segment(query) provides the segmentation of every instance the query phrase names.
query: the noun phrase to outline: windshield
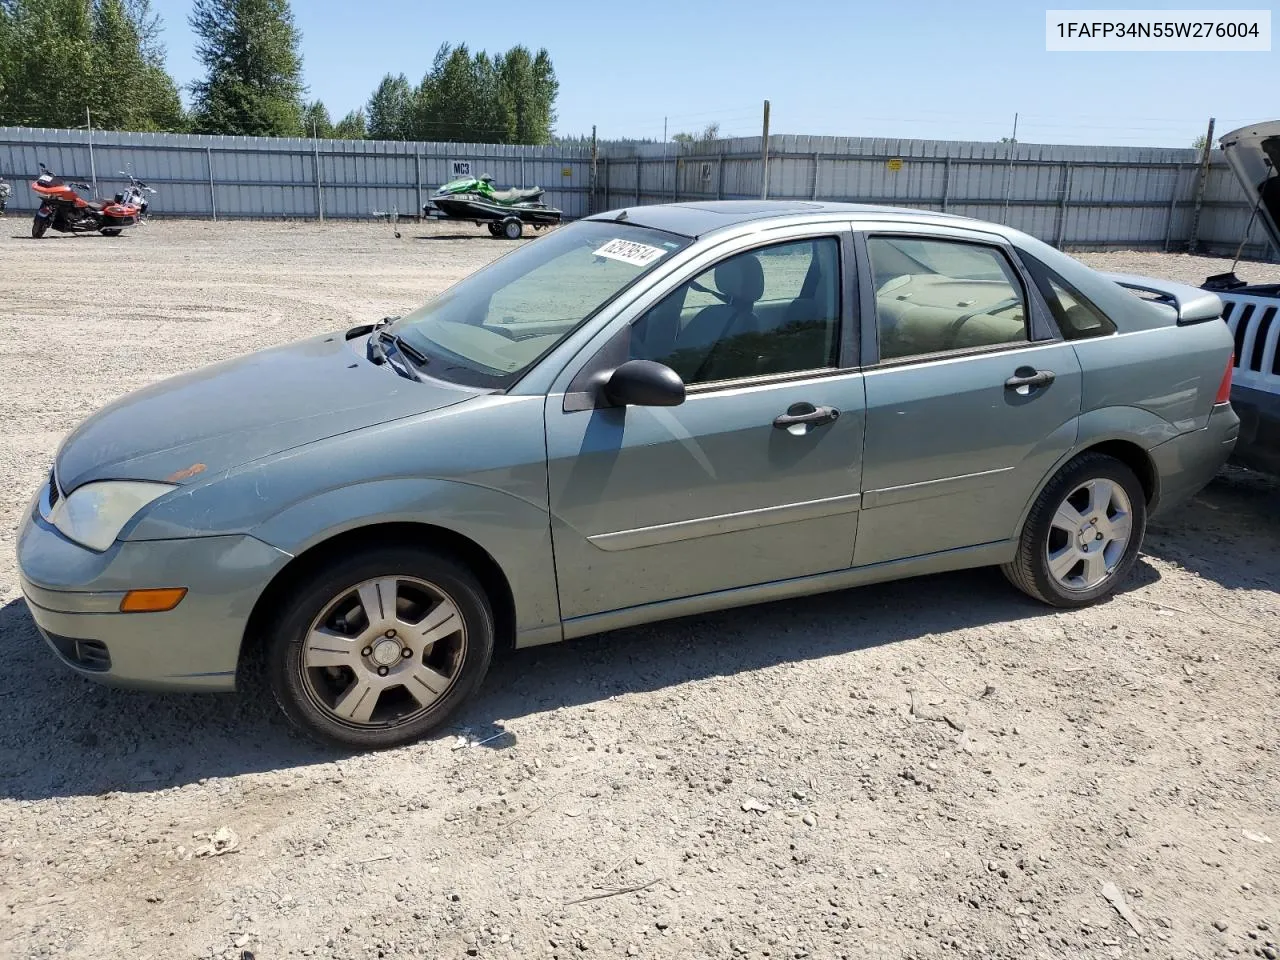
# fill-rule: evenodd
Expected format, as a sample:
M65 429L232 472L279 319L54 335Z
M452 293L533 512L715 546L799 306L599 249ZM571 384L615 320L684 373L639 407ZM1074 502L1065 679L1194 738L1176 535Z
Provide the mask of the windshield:
M431 301L388 328L427 358L425 373L437 378L473 386L505 388L515 383L526 371L605 304L672 254L688 244L688 239L660 231L608 221L578 221L524 246L459 282Z

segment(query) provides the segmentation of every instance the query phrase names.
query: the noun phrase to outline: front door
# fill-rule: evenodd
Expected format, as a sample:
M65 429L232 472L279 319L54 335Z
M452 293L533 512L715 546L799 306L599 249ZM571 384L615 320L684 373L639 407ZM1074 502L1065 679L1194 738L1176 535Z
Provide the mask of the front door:
M864 565L1007 540L1015 536L1022 510L1047 472L1074 444L1081 403L1081 370L1073 348L1036 320L1038 307L1007 249L1000 242L904 234L867 235L864 248L871 278L863 303L874 303L873 323L864 322L864 353L871 361L865 371L867 410L862 507L855 565Z
M567 620L644 604L847 568L851 564L857 521L864 400L861 374L848 368L841 335L853 312L846 239L834 234L806 237L740 251L686 279L610 341L623 344L620 356L665 362L684 378L689 394L681 406L569 409L563 392L548 396L547 431L551 513L562 617Z

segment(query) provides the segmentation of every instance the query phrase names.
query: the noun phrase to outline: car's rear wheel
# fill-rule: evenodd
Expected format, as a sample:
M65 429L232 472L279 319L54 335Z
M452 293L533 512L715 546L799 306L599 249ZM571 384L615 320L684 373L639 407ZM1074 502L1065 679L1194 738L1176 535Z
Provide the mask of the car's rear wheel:
M362 749L390 747L414 741L441 725L478 687L488 669L494 645L493 617L486 593L468 569L449 556L396 545L345 556L298 584L284 599L267 637L266 668L275 697L286 715L307 733L325 742Z
M1114 457L1088 452L1065 465L1040 494L1032 508L1021 534L1016 558L1001 568L1008 579L1026 594L1057 607L1083 607L1110 595L1128 575L1139 553L1146 526L1146 503L1144 490L1131 469Z

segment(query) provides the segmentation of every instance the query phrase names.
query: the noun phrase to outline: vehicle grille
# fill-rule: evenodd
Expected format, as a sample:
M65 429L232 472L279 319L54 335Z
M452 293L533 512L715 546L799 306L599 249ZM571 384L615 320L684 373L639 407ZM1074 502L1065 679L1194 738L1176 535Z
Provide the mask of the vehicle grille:
M111 659L106 645L102 641L70 638L42 631L44 635L59 654L69 663L81 669L98 672L108 671L111 666Z
M57 503L60 498L60 492L57 483L54 469L51 468L49 476L49 485L50 489L49 496L49 501L50 507Z
M1232 331L1235 343L1235 373L1233 380L1243 386L1274 390L1280 379L1280 322L1277 315L1280 305L1274 298L1218 293L1224 304L1223 317Z

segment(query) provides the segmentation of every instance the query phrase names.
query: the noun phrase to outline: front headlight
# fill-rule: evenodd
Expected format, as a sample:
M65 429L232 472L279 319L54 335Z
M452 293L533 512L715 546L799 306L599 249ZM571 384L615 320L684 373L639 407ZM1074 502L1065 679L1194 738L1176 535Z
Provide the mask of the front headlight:
M84 485L58 501L51 509L49 521L68 538L95 551L105 551L114 541L127 522L142 508L174 488L171 484L137 481L100 481Z

